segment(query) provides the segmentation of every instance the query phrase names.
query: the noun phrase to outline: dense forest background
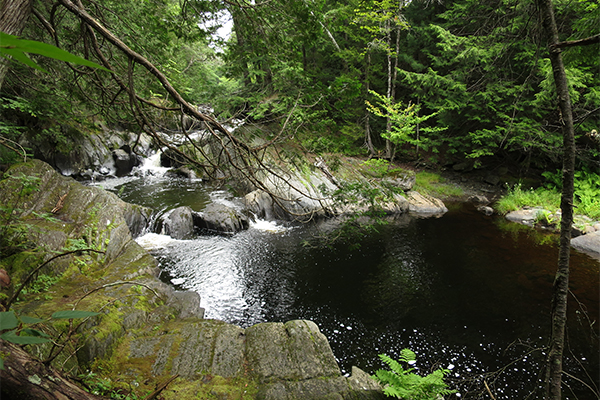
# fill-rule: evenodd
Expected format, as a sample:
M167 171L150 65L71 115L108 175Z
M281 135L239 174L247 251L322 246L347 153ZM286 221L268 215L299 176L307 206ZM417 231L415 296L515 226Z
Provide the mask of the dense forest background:
M282 139L292 139L311 152L339 152L349 155L374 156L443 165L466 161L475 167L485 166L491 158L527 170L531 168L554 171L560 167L562 118L558 109L550 61L536 3L528 0L369 1L273 0L262 2L181 0L110 1L78 3L109 31L156 66L189 104L208 106L219 121L235 118L278 127L266 132L283 131ZM109 41L89 30L59 2L35 1L21 37L53 44L114 69L114 74L40 57L34 58L49 74L12 62L2 85L0 134L5 141L23 142L24 135L69 153L73 136L90 131L101 125L137 130L166 128L179 118L168 113L179 109L157 78L118 51ZM577 168L592 171L599 169L600 151L592 136L597 133L600 108L599 44L567 48L563 52L569 82L577 140ZM561 42L595 36L600 13L598 3L583 0L554 1ZM225 37L216 33L221 25L233 25L231 35ZM2 163L10 163L16 155L2 147Z

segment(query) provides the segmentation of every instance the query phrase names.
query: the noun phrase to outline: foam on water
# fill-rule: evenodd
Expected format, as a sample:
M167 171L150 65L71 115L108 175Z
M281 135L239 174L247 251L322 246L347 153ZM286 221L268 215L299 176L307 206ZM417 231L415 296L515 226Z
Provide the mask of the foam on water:
M253 229L270 232L274 233L278 233L283 232L291 228L289 228L279 225L274 221L270 221L259 219L258 220L250 222L250 227Z
M135 239L136 242L143 248L147 250L155 250L165 248L171 244L179 241L174 239L167 235L160 234L154 233L148 233Z
M161 166L161 161L160 159L162 152L158 150L155 154L145 159L143 163L139 168L139 170L144 176L148 175L157 176L163 176L170 168Z

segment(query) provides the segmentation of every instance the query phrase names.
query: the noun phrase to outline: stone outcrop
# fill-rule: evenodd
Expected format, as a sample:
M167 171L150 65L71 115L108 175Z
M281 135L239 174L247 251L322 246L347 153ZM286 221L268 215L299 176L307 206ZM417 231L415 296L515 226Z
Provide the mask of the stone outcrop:
M100 179L104 176L114 175L121 176L130 172L133 167L139 163L139 155L150 155L152 140L148 135L143 133L139 135L131 132L110 130L104 127L100 130L85 133L77 132L67 133L72 143L72 150L67 153L63 153L57 150L55 145L36 141L26 145L32 148L36 157L50 164L64 175L84 179ZM135 149L131 148L137 143Z
M330 217L339 215L366 212L372 205L368 199L361 199L358 190L351 193L345 201L341 195L335 199L331 196L343 186L342 182L359 183L365 190L374 189L386 194L379 199L376 206L386 214L401 214L409 211L422 215L439 215L448 211L441 200L428 196L424 196L411 190L415 182L415 173L411 171L404 171L388 178L378 179L360 174L360 167L350 162L342 167L342 171L332 172L319 157L314 169L289 166L277 176L267 175L261 181L269 193L261 188L250 192L245 197L245 205L257 218L291 220L309 220L316 217ZM341 179L343 175L347 180Z
M420 214L431 215L440 215L448 211L444 204L441 200L434 198L430 196L426 196L414 191L409 191L407 194L409 206L409 210L414 213Z
M211 385L215 375L224 380L242 382L248 398L271 400L294 399L382 399L381 386L358 368L353 368L351 377L342 376L327 340L312 321L299 320L282 323L261 323L245 329L216 320L197 320L184 324L168 324L161 328L162 334L148 336L146 329L133 334L119 346L110 362L120 371L125 371L121 379L144 382L149 378L161 379L178 374L181 378L173 388L173 393L165 392L165 398L170 399L184 393L195 393L196 398L203 398L203 393L210 392L214 395L224 395L223 390Z

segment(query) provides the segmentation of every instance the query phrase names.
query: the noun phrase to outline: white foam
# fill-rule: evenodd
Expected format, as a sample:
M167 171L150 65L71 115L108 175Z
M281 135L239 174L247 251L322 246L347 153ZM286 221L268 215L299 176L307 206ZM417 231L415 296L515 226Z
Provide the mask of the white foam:
M250 223L251 228L258 230L266 231L270 232L275 233L283 232L290 229L279 225L276 222L259 219Z
M139 171L144 175L163 176L165 172L171 168L163 167L161 166L161 162L160 158L162 153L163 152L159 151L153 155L145 159L144 160L143 164L139 167Z
M178 241L174 239L167 235L152 233L148 233L134 240L143 248L147 250L151 250L160 249L164 248L173 243Z

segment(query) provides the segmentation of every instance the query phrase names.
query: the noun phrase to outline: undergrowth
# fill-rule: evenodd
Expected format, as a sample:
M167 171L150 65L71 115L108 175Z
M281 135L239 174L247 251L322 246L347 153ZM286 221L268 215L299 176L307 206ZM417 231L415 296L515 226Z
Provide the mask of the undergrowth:
M438 174L430 172L423 171L416 174L416 181L414 185L413 190L425 195L444 198L455 197L461 197L464 195L464 191L459 187L447 182L446 179Z

